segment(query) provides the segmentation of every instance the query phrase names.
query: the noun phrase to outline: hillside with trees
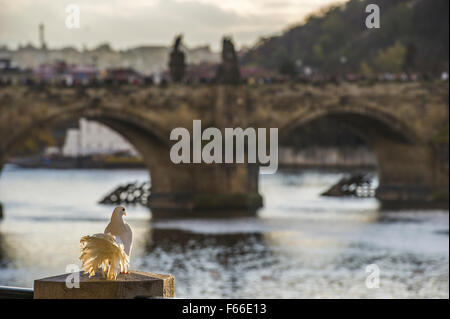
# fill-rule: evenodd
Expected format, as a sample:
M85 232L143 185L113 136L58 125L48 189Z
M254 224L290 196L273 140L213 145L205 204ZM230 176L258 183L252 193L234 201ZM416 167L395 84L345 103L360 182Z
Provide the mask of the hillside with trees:
M419 72L423 74L436 75L449 69L449 0L379 0L375 1L351 0L344 4L334 5L323 9L310 16L301 24L290 28L280 35L260 39L257 45L244 54L241 59L242 64L248 66L259 66L285 74L292 75L306 67L321 73L330 74L338 74L344 72L352 72L367 75L384 72ZM367 29L365 22L367 14L364 9L370 3L377 3L380 8L380 29Z

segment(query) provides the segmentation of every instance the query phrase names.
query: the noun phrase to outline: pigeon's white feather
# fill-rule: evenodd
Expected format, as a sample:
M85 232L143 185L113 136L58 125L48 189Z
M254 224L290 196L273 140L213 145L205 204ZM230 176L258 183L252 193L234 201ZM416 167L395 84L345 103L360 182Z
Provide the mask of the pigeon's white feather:
M95 235L82 237L80 241L81 252L80 259L82 262L82 269L87 273L89 273L89 277L94 276L98 269L101 267L103 276L109 280L116 279L118 274L121 272L127 272L129 261L128 255L125 252L123 245L119 245L113 235L109 234L93 234Z
M97 270L101 267L103 276L109 279L116 279L119 272L127 272L133 239L131 227L124 221L122 216L125 215L125 209L119 206L114 209L110 222L105 229L104 234L97 234L90 236L83 236L80 241L81 252L80 259L82 262L82 267L85 273L89 273L89 277L94 276Z
M129 223L124 223L124 225L126 229L126 231L118 235L115 236L119 238L123 244L125 252L128 256L130 256L132 247L133 236L131 228L128 224Z

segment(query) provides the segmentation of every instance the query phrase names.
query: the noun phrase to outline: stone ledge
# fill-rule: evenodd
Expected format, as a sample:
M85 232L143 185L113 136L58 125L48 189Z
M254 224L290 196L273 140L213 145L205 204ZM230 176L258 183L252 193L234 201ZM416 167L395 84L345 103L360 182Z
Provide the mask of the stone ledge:
M129 274L119 274L116 280L108 280L104 279L100 271L94 276L88 279L88 275L80 272L80 288L68 288L66 285L66 279L70 274L66 274L34 280L34 299L132 299L138 297L150 297L169 298L174 297L174 277L171 275L150 273L137 271L129 271Z

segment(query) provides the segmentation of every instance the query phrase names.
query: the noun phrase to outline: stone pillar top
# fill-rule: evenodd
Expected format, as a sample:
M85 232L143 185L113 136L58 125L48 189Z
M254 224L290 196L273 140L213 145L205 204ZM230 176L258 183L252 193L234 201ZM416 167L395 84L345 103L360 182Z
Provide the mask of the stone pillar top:
M174 297L174 276L167 274L158 274L131 270L128 274L119 274L116 280L107 280L103 278L99 270L95 276L90 278L82 272L71 274L65 274L34 280L34 299L130 299L138 297L152 297L169 298ZM79 277L79 287L68 288L66 284L69 275L69 282L73 283L73 278Z

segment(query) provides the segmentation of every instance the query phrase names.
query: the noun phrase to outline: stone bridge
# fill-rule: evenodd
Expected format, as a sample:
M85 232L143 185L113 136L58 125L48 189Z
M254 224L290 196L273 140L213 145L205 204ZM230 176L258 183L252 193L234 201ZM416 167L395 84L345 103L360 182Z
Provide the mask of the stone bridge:
M202 119L202 128L213 126L222 129L226 127L279 128L280 139L287 137L298 127L321 117L332 117L344 123L367 142L377 156L380 186L377 190L377 197L385 207L398 205L404 207L448 205L448 102L449 84L441 83L381 83L370 85L348 84L315 86L303 84L244 86L215 85L152 87L127 86L82 88L36 87L11 86L0 88L0 167L10 158L22 143L40 129L67 120L83 117L104 123L128 139L142 155L151 173L152 181L151 207L153 212L192 211L204 210L233 212L237 210L251 212L263 204L258 191L258 165L251 164L172 164L169 155L170 147L174 142L169 140L170 131L177 126L192 129L192 119Z

